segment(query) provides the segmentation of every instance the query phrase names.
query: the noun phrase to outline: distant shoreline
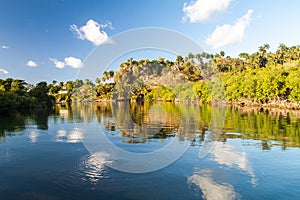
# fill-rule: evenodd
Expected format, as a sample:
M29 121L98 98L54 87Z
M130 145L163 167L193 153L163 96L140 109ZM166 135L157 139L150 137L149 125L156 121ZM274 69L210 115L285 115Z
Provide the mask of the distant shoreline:
M142 101L138 101L126 99L101 99L97 98L99 99L84 101L86 100L78 101L72 101L72 103L81 103L94 102L98 103L123 102L141 103L145 102L160 103L164 102L175 103L187 103L203 105L207 104L212 105L223 105L236 107L255 108L259 108L257 109L264 108L278 109L287 110L300 110L300 103L295 102L290 100L278 100L265 103L263 103L256 101L248 100L228 101L214 101L206 103L202 103L198 101L182 101L178 100L172 101L166 101L158 100L152 101L146 100ZM67 102L57 102L54 104L65 104L69 102Z
M252 107L269 108L285 109L294 110L300 110L300 103L294 102L289 100L285 100L273 101L266 103L262 103L255 101L250 101L240 100L242 101L226 102L227 105L229 105L243 107Z

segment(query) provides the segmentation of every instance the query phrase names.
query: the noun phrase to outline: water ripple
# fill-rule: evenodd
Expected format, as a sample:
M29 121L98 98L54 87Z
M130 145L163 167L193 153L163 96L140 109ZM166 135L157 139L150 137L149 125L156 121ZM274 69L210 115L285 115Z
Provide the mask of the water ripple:
M85 176L86 179L92 183L97 183L100 179L107 178L108 178L108 175L106 173L106 169L107 165L110 165L113 161L109 159L109 155L106 155L108 154L101 152L97 152L99 153L92 154L88 156L83 157L82 159L81 166L81 170L82 172Z

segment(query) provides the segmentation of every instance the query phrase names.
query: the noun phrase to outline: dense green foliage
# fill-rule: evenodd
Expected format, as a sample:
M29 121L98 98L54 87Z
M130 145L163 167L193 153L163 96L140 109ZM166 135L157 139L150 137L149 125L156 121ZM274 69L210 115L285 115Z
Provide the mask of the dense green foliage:
M289 48L282 44L275 53L267 52L269 46L265 45L259 48L259 52L250 55L246 54L240 54L240 58L235 59L234 63L241 62L239 67L231 67L231 70L226 70L222 68L224 72L222 75L223 81L226 88L226 97L228 101L241 100L250 100L262 103L267 103L284 100L298 102L300 101L300 67L300 48L295 46Z
M156 60L140 60L136 61L131 58L125 62L121 63L118 71L104 71L103 76L96 79L94 84L91 80L78 80L58 83L55 80L51 83L41 82L34 86L27 84L24 80L12 79L0 80L0 112L4 112L12 109L16 109L38 107L50 107L54 102L61 103L75 101L97 101L118 100L145 101L195 101L206 103L224 100L231 102L258 104L267 103L291 103L299 108L300 96L300 47L296 46L288 47L282 43L274 53L268 51L270 45L266 44L260 47L258 51L251 54L241 52L237 58L226 56L224 51L216 54L201 53L195 54L190 53L187 57L178 56L174 62L160 57Z
M46 82L41 82L34 86L28 84L23 80L7 78L6 80L0 79L0 113L7 112L10 110L22 109L37 108L50 108L53 104L53 98L48 95L48 88Z
M287 47L282 43L274 53L268 51L270 45L266 44L260 47L258 51L251 54L241 53L238 58L225 57L225 52L221 50L220 54L212 54L204 53L195 55L191 53L186 57L178 56L174 62L160 58L151 61L147 60L142 60L136 61L131 58L126 62L120 64L120 68L115 73L113 77L115 86L114 90L115 94L110 97L121 100L128 99L135 100L158 101L194 101L207 102L225 100L229 102L275 103L282 102L292 102L296 103L300 101L300 50L299 46Z

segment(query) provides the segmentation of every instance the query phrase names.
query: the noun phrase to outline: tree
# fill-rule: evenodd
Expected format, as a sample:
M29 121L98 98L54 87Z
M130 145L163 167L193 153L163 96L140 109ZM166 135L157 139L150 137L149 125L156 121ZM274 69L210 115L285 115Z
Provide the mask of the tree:
M59 84L59 88L62 89L64 86L64 82L60 82Z
M102 78L102 82L104 82L108 80L109 80L109 79L114 77L114 71L110 70L111 71L104 71L103 74ZM132 60L129 61L132 63Z
M270 47L270 45L269 44L265 44L259 47L259 49L260 56L259 57L259 64L260 68L265 67L266 67L266 65L268 62L267 55L267 51Z
M11 82L11 87L10 91L12 92L16 92L17 93L22 94L26 92L26 86L25 88L26 82L23 80L16 79Z
M44 108L48 108L52 106L54 101L54 99L50 96L48 94L49 89L46 82L39 82L34 88L30 90L29 94L33 97L35 98L36 105L39 107Z
M180 55L178 55L176 59L175 64L174 66L177 71L180 71L181 69L181 65L182 65L184 60L182 56Z
M74 85L73 81L69 81L64 85L65 89L69 92L72 92Z
M100 85L101 83L101 79L100 78L96 78L95 83L96 81L96 85Z
M222 57L226 56L225 55L225 52L224 51L220 51L221 58Z
M10 91L11 89L11 85L13 81L13 79L11 78L7 78L4 82L5 91Z
M188 55L188 59L192 62L194 62L194 60L192 60L196 57L195 56L193 53L189 53Z

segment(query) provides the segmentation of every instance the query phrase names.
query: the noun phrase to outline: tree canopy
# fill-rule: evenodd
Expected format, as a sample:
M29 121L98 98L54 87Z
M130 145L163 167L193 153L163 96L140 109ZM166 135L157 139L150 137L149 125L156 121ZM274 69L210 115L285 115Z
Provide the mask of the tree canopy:
M87 101L127 100L136 101L196 101L206 103L214 101L226 100L228 102L246 102L264 104L283 102L291 103L299 108L300 96L300 46L295 46L289 47L281 43L275 52L269 52L270 47L268 43L259 47L257 51L250 54L245 52L241 52L238 57L230 57L223 51L213 54L205 52L199 53L190 53L185 57L179 54L174 61L168 60L162 57L152 60L147 59L135 60L131 58L121 63L117 71L104 71L101 77L96 78L95 83L90 79L61 82L54 80L51 83L41 82L35 85L28 84L23 80L8 78L4 80L0 79L0 113L13 109L40 107L50 107L56 102Z

